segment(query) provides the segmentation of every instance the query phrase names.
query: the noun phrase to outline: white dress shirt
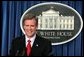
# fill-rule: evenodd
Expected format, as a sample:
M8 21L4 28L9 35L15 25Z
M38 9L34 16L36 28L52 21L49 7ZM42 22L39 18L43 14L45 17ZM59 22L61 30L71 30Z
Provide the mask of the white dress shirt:
M25 38L26 44L26 46L27 48L28 40L32 41L31 42L31 48L33 45L34 41L36 37L36 33L33 37L29 38L28 38L26 34L25 36L26 40Z

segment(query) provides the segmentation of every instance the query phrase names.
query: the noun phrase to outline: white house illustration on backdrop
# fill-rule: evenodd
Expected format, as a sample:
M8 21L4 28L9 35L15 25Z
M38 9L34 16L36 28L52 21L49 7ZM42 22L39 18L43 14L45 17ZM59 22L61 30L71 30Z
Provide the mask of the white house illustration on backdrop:
M38 17L37 15L38 19L38 29L41 30L74 30L74 16L68 16L58 15L60 14L59 11L56 11L51 8L49 10L42 12L42 15L41 13Z

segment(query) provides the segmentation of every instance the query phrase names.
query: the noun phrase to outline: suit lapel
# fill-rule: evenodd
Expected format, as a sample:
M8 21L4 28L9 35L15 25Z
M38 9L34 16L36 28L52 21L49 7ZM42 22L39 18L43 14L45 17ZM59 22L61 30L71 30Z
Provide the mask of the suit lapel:
M23 55L21 56L26 55L26 47L25 40L25 36L22 36L22 38L20 38L20 47L19 45L20 49L20 54Z
M38 49L39 49L40 45L39 40L39 38L36 34L36 37L34 43L32 47L32 50L31 55L32 55L36 54Z

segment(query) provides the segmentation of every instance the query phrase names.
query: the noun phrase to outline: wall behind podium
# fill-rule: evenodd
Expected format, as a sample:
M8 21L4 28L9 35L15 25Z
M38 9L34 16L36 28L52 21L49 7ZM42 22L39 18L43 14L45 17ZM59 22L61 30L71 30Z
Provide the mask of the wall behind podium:
M1 55L2 56L7 56L9 53L10 48L12 40L14 37L17 37L22 35L22 32L20 28L20 19L22 15L25 11L26 10L32 6L38 4L38 3L47 2L51 2L53 1L2 1L1 14L2 14L1 17L1 49L0 47L1 51L0 49ZM78 37L71 41L65 44L59 45L53 45L52 47L54 56L83 56L83 30L78 36ZM76 10L77 10L80 15L82 16L84 11L83 8L84 10L83 2L81 1L54 1L54 2L58 2L66 4L72 7Z

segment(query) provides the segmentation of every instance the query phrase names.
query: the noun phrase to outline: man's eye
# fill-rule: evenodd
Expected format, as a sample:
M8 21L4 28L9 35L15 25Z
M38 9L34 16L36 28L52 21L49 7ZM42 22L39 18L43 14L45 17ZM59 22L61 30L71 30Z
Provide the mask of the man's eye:
M34 25L32 25L30 26L34 27Z
M28 26L30 25L25 25Z

